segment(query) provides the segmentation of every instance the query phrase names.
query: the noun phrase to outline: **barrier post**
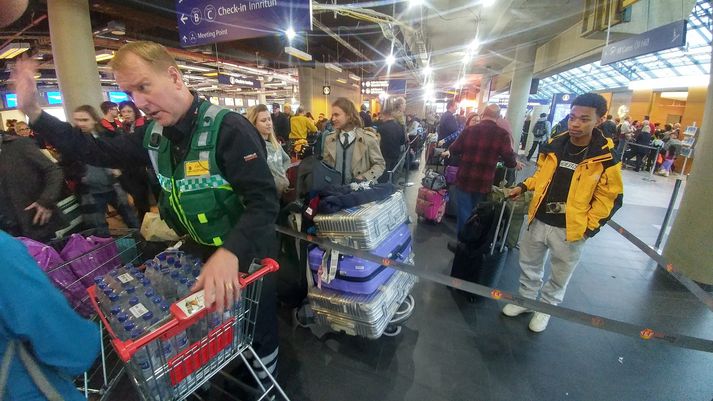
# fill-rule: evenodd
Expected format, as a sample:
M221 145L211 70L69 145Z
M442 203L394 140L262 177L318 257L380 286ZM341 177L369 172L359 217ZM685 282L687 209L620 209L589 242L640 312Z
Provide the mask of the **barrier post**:
M654 246L655 249L659 250L664 237L665 231L669 223L670 218L681 186L682 180L677 177L674 187L668 207L659 232Z

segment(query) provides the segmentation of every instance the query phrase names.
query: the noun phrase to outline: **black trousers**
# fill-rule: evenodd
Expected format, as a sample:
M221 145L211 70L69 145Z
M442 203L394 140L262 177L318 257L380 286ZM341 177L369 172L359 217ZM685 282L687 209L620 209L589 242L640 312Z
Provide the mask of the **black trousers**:
M534 153L535 151L535 149L539 149L539 147L541 144L542 143L538 141L534 141L533 140L532 145L527 156L527 160L529 161Z

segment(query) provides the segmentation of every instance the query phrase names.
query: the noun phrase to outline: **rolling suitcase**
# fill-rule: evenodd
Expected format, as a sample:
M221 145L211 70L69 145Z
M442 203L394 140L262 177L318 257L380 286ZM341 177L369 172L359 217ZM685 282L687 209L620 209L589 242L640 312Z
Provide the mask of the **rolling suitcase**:
M450 276L490 287L497 285L506 261L509 250L505 245L505 237L512 219L512 208L508 206L508 202L484 202L479 205L458 235L459 242L452 265ZM508 219L504 221L504 216L507 209L511 210Z
M354 336L360 336L372 339L379 338L393 320L399 309L406 299L417 280L415 276L401 271L396 271L384 285L379 286L374 293L367 295L349 294L327 289L310 288L308 294L310 305L314 313L317 324L328 327L332 330ZM403 316L400 320L404 320Z
M394 230L408 219L407 207L402 192L396 192L388 198L356 207L343 210L333 214L319 214L314 219L314 223L317 228L318 236L327 238L342 245L358 249L374 249Z
M445 212L449 197L447 190L443 189L436 191L425 187L421 187L418 192L418 196L416 206L416 212L418 216L432 222L439 223L441 222Z
M334 272L330 272L333 254L318 247L313 247L308 254L309 266L316 284L322 288L357 294L371 294L394 274L394 270L383 265L348 255L338 255L338 262ZM397 260L402 262L410 258L412 251L412 243L410 231L407 224L402 224L381 243L372 253L381 257ZM334 277L326 282L322 277Z

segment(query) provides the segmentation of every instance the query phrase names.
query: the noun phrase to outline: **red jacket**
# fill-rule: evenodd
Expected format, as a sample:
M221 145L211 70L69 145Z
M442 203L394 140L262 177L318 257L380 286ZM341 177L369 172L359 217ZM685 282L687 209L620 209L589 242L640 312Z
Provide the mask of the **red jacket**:
M456 187L465 192L489 193L492 188L497 163L501 157L507 167L512 168L516 167L516 155L513 150L508 132L497 125L495 121L489 120L484 120L475 126L467 127L453 144L449 148L450 154L460 155L459 167L456 179Z

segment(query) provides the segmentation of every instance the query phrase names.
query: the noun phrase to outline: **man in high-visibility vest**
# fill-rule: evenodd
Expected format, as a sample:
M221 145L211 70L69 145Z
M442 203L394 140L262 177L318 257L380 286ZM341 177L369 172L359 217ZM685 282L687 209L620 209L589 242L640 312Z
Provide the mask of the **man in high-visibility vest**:
M159 204L162 219L179 234L188 236L207 260L193 290L205 290L206 303L217 307L221 311L239 297L238 274L249 267L253 258L262 258L271 254L275 237L274 224L279 208L274 182L267 163L264 142L255 128L241 115L216 106L200 98L189 90L174 59L163 46L152 42L139 41L126 44L117 51L111 63L117 84L152 121L133 134L101 139L82 134L71 126L42 111L38 102L35 78L36 63L28 59L17 61L13 74L18 100L18 108L29 117L33 129L62 153L92 165L116 168L151 166L156 171L162 188ZM270 372L275 370L278 348L275 283L269 275L264 281L254 343L257 352Z

